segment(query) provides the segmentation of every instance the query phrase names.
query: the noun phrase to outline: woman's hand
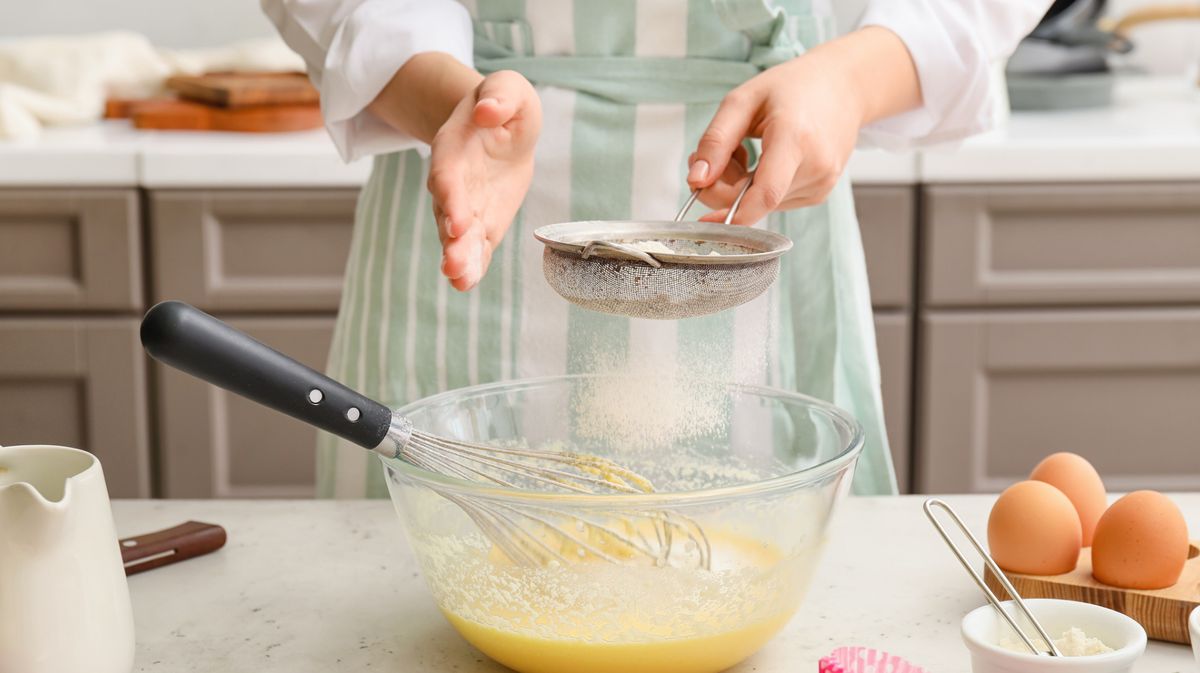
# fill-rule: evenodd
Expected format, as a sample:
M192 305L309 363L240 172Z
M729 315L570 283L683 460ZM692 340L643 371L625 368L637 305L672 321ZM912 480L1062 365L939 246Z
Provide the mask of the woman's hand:
M528 190L533 172L535 146L541 124L540 100L531 84L517 72L503 71L490 75L460 100L433 138L428 186L443 248L442 272L456 289L465 291L475 286L487 271L492 254L508 230Z
M896 35L883 28L867 28L817 47L802 56L767 70L727 94L690 158L688 182L692 188L703 188L699 200L716 210L700 219L722 222L747 175L746 154L740 143L746 137L762 138L762 150L752 183L735 215L734 224L753 225L772 211L803 207L823 202L837 182L855 145L859 129L868 122L918 106L921 101L919 78L906 48Z

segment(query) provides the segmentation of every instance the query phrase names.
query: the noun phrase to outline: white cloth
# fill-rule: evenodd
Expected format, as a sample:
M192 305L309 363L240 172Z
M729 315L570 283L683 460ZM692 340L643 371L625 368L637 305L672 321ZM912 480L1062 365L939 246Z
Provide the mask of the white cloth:
M262 6L289 45L303 56L321 92L328 128L344 159L417 147L421 144L377 120L365 109L392 76L413 54L428 51L443 51L472 66L472 29L468 11L456 0L261 0ZM1010 54L1023 36L1030 32L1050 5L1050 0L871 0L860 24L882 26L895 32L906 44L917 66L924 96L924 107L873 124L862 131L863 142L891 149L957 140L991 127L993 106L989 70L993 62Z
M111 32L77 36L53 36L11 40L0 43L0 139L34 140L44 126L87 123L101 117L108 96L132 97L147 96L160 92L164 80L172 75L235 70L300 71L304 64L282 41L274 37L236 43L225 47L175 51L156 48L143 35L127 32Z

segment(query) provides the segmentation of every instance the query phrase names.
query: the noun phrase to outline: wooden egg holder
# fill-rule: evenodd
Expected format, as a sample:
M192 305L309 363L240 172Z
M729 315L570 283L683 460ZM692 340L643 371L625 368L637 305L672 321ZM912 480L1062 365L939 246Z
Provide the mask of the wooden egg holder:
M1186 644L1190 642L1188 619L1190 612L1200 604L1200 541L1191 541L1189 556L1179 581L1173 586L1159 590L1140 590L1124 589L1103 584L1092 578L1091 548L1082 549L1077 567L1072 572L1059 575L1043 576L1006 573L1009 580L1023 598L1047 598L1071 600L1099 605L1125 614L1142 625L1150 639ZM1001 600L1008 600L1008 595L992 572L985 568L985 581Z

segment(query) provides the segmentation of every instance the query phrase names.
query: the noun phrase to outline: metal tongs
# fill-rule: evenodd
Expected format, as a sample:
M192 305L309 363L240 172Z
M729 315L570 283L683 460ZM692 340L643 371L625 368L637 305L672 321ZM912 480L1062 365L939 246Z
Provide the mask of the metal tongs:
M1041 656L1063 656L1046 631L1028 608L1013 585L954 510L945 502L935 497L925 501L923 508L926 515L964 568L983 592L990 603L1034 654ZM999 599L987 585L982 576L968 561L961 550L951 539L948 533L933 511L934 506L944 510L962 533L970 542L1019 609L1033 626L1039 635L1049 648L1049 653L1037 647L1006 610L1004 610Z

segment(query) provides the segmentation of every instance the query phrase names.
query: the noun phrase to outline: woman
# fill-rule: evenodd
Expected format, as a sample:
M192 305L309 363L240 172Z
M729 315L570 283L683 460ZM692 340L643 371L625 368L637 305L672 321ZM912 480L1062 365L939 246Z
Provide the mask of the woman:
M702 375L765 383L804 392L845 407L863 423L869 437L853 485L860 494L896 491L883 424L874 336L862 249L844 167L857 139L893 147L961 138L988 127L990 105L987 69L1036 24L1050 0L873 0L857 31L836 39L818 0L382 0L262 0L265 10L290 46L304 57L320 92L328 128L344 159L375 155L373 172L361 198L329 368L332 375L393 405L447 389L494 380L651 363L705 363ZM696 187L713 220L722 218L753 159L742 144L745 138L762 138L755 179L733 223L768 227L788 235L795 243L772 290L753 302L722 314L676 322L630 320L579 310L556 297L541 278L541 248L530 232L545 223L589 219L666 219ZM319 448L319 492L343 497L383 494L377 462L326 437Z

